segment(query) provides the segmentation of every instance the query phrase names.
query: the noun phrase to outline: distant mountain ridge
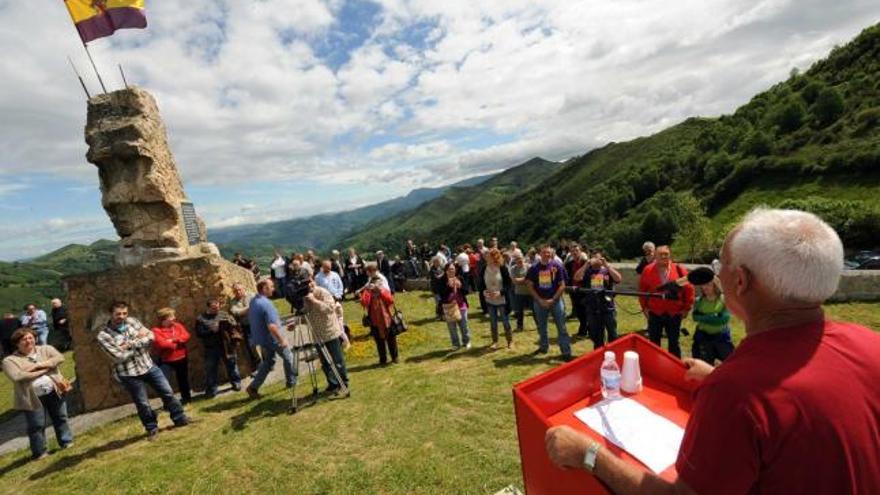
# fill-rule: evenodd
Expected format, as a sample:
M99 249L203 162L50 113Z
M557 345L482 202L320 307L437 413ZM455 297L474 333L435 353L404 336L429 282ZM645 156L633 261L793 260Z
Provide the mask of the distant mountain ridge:
M457 217L466 222L469 214L491 206L530 189L558 170L563 164L536 157L508 169L479 184L451 188L438 197L426 202L415 208L369 224L338 242L342 246L355 246L364 250L386 249L398 253L407 239L423 240L427 234L441 225L446 225L450 218ZM430 236L434 239L445 239L439 236Z
M494 173L470 178L447 186L415 189L406 195L378 203L346 211L322 214L273 222L215 229L208 229L209 240L217 244L224 255L229 256L238 251L246 253L250 256L269 257L276 248L284 251L312 249L323 250L338 247L337 242L343 236L362 227L370 222L383 219L414 208L441 195L451 188L474 186L492 178Z

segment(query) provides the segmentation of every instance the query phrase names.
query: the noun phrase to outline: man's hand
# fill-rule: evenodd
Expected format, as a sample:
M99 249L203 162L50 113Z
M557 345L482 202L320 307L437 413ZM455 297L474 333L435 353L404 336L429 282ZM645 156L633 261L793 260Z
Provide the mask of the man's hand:
M545 444L548 455L553 463L560 467L564 468L581 467L583 462L586 451L590 443L590 439L585 435L576 431L568 426L557 426L549 429L545 436Z
M714 369L714 367L708 363L699 359L685 358L683 361L687 369L685 376L686 380L700 381L704 380Z
M137 338L143 338L149 335L149 331L145 329L142 329L137 332Z

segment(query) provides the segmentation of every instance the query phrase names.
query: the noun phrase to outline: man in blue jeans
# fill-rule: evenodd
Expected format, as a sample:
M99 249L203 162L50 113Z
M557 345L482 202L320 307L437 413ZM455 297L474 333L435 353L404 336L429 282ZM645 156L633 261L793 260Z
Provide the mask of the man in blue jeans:
M549 351L548 322L549 317L552 313L557 329L557 338L563 361L569 361L573 358L570 343L570 339L565 326L566 313L562 296L565 289L566 272L564 266L554 259L554 251L548 244L541 248L540 261L530 267L525 277L534 302L533 307L539 335L539 347L534 354L545 354Z
M218 368L221 360L224 364L233 391L241 391L241 376L237 364L236 347L228 337L229 333L237 324L233 317L224 311L220 311L220 301L213 297L206 302L206 311L197 318L196 325L196 334L202 341L205 351L205 395L208 399L215 397L218 391Z
M294 364L293 353L282 329L280 317L270 298L274 291L274 282L270 279L264 279L257 283L257 295L252 299L248 312L248 317L251 329L251 336L254 345L259 345L262 350L262 361L253 380L246 390L250 399L256 399L260 397L258 392L269 373L274 367L277 355L281 356L284 368L286 387L291 388L297 383L298 371Z
M180 401L176 398L170 385L159 367L155 365L150 356L150 349L154 338L153 333L134 318L129 316L128 305L124 302L114 302L111 309L112 316L105 327L98 333L97 340L100 347L112 360L116 377L131 396L137 409L138 415L150 439L154 438L159 432L156 415L149 403L146 387L148 385L160 396L165 410L169 412L174 425L178 427L189 424L189 420Z

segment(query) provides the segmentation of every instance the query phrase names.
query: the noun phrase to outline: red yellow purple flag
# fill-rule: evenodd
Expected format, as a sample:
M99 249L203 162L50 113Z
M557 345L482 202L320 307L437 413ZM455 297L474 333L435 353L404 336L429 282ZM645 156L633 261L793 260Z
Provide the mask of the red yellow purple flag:
M144 8L144 0L63 0L66 6L83 42L87 43L95 39L112 35L117 29L136 28L145 28L147 24Z

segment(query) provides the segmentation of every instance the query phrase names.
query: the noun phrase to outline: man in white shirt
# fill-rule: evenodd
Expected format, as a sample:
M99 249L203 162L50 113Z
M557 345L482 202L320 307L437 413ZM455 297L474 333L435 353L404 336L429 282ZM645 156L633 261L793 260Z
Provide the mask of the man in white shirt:
M284 298L285 294L286 279L288 260L276 250L275 253L275 258L271 264L270 269L277 289L280 295Z
M469 259L469 248L467 249L462 248L461 252L455 257L455 263L464 277L468 277L470 272Z
M336 301L342 301L344 288L341 278L336 272L332 271L332 265L330 260L324 260L321 265L321 269L314 277L316 284L330 292Z

